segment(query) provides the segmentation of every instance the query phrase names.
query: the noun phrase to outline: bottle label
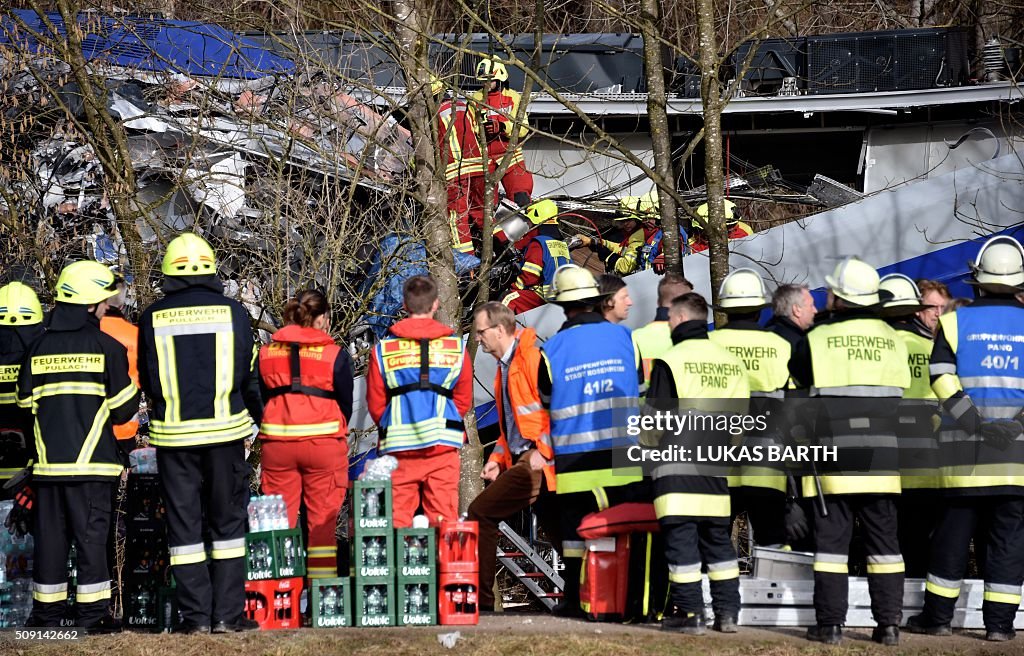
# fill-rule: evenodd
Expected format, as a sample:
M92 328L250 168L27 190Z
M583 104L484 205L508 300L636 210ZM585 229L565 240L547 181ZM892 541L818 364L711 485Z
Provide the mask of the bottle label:
M156 624L156 618L140 617L128 617L128 624L134 626L152 626Z
M388 518L360 518L359 523L359 528L370 529L380 529L388 527Z
M317 617L317 627L336 627L347 626L346 618L343 616L337 616L333 617Z
M249 580L262 580L271 579L273 574L272 570L257 570L249 573Z
M375 577L388 576L390 575L389 568L385 566L386 567L360 567L360 577Z
M427 566L403 566L402 571L402 576L429 576L431 573L431 567Z
M295 576L295 567L281 567L280 570L280 577L282 578Z
M391 619L389 615L375 615L373 616L364 616L360 618L360 626L389 626L391 623Z

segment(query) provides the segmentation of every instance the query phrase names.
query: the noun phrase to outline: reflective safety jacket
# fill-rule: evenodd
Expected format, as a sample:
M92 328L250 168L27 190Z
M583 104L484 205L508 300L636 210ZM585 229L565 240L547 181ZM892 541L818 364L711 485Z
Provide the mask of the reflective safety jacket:
M820 480L824 494L867 493L899 494L901 488L898 472L897 430L899 401L911 383L907 350L903 340L894 329L867 311L858 310L842 313L810 330L798 350L798 361L803 352L811 367L795 377L811 384L810 396L820 398L815 428L820 445L838 447L838 470L848 472L870 472L863 475L821 475ZM813 497L816 488L812 477L804 477L804 495ZM829 469L819 464L819 471Z
M628 427L639 413L639 358L626 327L601 320L588 313L569 322L542 346L543 360L541 365L545 380L550 381L550 396L547 403L550 416L552 445L555 458L556 482L558 494L595 491L600 508L608 507L601 489L633 483L643 478L639 467L624 467L613 469L613 449L624 449L637 443L636 437L628 435ZM544 386L539 384L543 396Z
M747 373L742 362L723 347L709 339L705 321L687 321L678 325L672 332L673 346L654 361L648 403L677 415L691 409L715 415L746 413L750 390ZM657 466L654 470L655 510L658 518L673 517L692 518L729 517L731 510L727 478L728 465L722 467L720 475L709 475L710 467L702 464L699 469L683 462ZM708 431L700 429L687 431L679 430L659 435L659 447L684 445L695 455L694 444L706 441ZM718 433L719 442L725 441L730 435Z
M644 228L639 228L618 243L608 240L600 240L594 243L599 256L605 264L606 270L620 276L624 276L639 271L638 258L645 243L647 233Z
M953 421L944 424L940 434L941 484L948 494L957 496L1024 495L1024 439L1019 438L1004 451L986 444L976 432L980 422L988 420L1011 419L1024 408L1024 305L1011 298L977 298L971 305L941 317L930 363L932 389Z
M552 297L552 288L555 271L561 266L571 262L568 246L561 238L557 225L543 225L535 230L536 234L529 239L525 254L525 259L518 277L512 289L533 290L546 301L550 301Z
M253 435L253 421L260 422L262 408L255 366L258 350L253 335L248 311L238 302L223 295L223 286L214 276L166 278L164 286L165 296L146 309L140 318L139 363L140 381L150 403L150 443L161 448L201 447L244 439Z
M410 318L398 322L390 328L391 336L381 341L373 351L367 374L367 402L369 411L381 431L377 450L382 454L437 447L460 449L464 440L463 417L472 405L472 371L462 338L453 335L451 328L431 319Z
M529 133L527 113L524 109L521 122L515 123L522 97L519 92L508 88L498 88L488 93L482 89L473 95L473 100L479 107L480 120L487 121L496 120L502 129L497 136L489 139L486 150L491 173L497 169L508 149L509 143L514 134L518 133L519 142L510 158L509 167L523 162L522 139Z
M483 175L486 155L479 141L479 133L474 113L463 99L447 99L439 106L438 121L438 140L445 169L445 179L450 182L461 177Z
M908 363L911 376L911 385L905 390L900 408L897 435L899 441L901 484L903 491L914 489L935 489L940 486L938 428L939 411L938 400L931 388L929 370L930 358L934 342L932 337L911 321L897 321L892 324L905 343L908 353Z
M43 332L43 326L38 324L23 326L0 326L0 485L23 469L34 456L33 419L31 411L17 406L17 383L22 361L27 350Z
M632 331L632 338L634 343L639 351L643 367L645 385L650 383L652 361L672 347L671 330L668 323L668 308L658 308L656 319L642 327Z
M138 369L138 328L124 318L120 311L114 308L108 308L107 312L101 320L100 327L103 332L113 337L125 347L127 351L130 379L138 386L139 384ZM115 437L120 440L134 439L138 433L139 425L137 417L133 417L129 422L113 426Z
M512 412L512 418L522 437L530 442L550 464L543 468L549 491L556 491L556 479L554 467L554 454L551 443L549 414L543 407L539 394L537 377L541 358L541 352L536 342L537 337L533 328L526 328L517 333L518 342L508 368L508 396L512 408L505 408L500 365L496 373L494 384L494 393L499 417L498 422L500 434L488 461L496 462L506 470L513 466L513 455L510 451L506 433L506 412Z
M709 333L709 339L728 350L742 362L747 373L750 391L752 415L769 417L772 424L767 431L747 431L743 441L745 446L766 448L783 444L775 419L780 416L781 407L789 377L788 365L791 355L791 346L785 339L770 331L763 329L754 321L729 321L726 327ZM735 483L740 486L766 488L786 493L786 474L768 466L745 466L740 467L740 477Z
M660 228L647 235L638 260L638 265L641 270L653 269L656 262L659 258L663 258L663 249L662 244L664 235L664 231ZM679 225L680 247L684 256L687 252L689 239L687 234L683 227Z
M351 414L352 402L352 377L349 354L336 345L329 334L315 328L287 325L273 334L271 343L263 346L259 354L259 372L266 402L260 428L260 437L264 440L299 440L326 437L345 438L348 432L347 419L344 408Z
M37 461L32 468L35 479L50 481L108 481L119 478L124 469L122 455L113 434L112 423L123 423L137 413L140 393L129 377L126 350L119 342L99 330L99 320L84 307L57 303L47 330L29 349L18 377L18 406L31 410L35 418L34 426Z

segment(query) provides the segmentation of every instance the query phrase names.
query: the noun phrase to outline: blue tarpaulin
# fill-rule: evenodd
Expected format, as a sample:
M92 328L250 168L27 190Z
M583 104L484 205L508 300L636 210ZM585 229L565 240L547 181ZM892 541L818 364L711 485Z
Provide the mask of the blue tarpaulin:
M294 63L263 48L257 44L217 25L197 22L175 21L144 17L106 17L83 13L77 18L83 34L83 53L87 60L144 70L181 73L186 75L250 79L272 74L286 74L294 71ZM47 52L47 40L54 38L65 39L67 32L64 22L59 13L47 13L44 17L32 10L14 10L0 17L0 44L14 44L30 52Z

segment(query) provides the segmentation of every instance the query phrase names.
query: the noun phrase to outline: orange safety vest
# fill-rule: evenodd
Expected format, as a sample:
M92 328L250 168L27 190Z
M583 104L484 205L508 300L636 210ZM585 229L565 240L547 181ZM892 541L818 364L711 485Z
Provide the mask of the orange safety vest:
M114 338L127 348L127 353L130 379L139 387L138 361L138 342L139 328L122 317L116 316L104 316L100 322L101 331ZM128 422L113 426L113 431L116 439L121 440L136 438L139 428L139 422L135 418Z
M334 396L333 379L334 367L341 350L326 333L317 329L288 325L272 335L272 343L262 346L259 355L259 369L262 382L267 389L269 398L266 404L260 428L260 438L266 440L299 440L320 437L346 437L348 430L347 423Z
M474 100L485 105L486 120L497 120L502 128L504 135L489 140L487 146L487 153L490 164L490 171L493 172L501 162L508 148L509 141L516 127L515 121L521 100L521 94L515 90L498 88L488 93L485 98L482 90L474 94ZM527 117L525 111L519 128L518 135L520 140L509 162L509 166L523 162L522 139L529 132L526 125Z
M446 182L466 176L479 176L484 174L484 153L479 141L477 123L465 100L447 99L440 105L438 115L438 136L445 172Z
M514 410L513 418L523 438L531 442L550 464L543 468L549 491L555 491L554 453L550 442L550 422L548 412L543 408L538 391L538 373L542 354L536 343L537 335L533 329L527 328L516 333L519 341L509 365L508 380L508 395ZM500 367L496 372L494 387L500 434L496 445L488 461L496 462L507 470L513 463L506 436L502 388L502 377Z

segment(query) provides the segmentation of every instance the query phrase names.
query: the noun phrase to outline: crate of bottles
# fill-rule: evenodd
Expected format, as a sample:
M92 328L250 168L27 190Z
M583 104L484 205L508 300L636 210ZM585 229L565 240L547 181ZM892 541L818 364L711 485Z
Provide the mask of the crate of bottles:
M431 625L437 625L437 604L438 598L436 581L430 581L412 582L400 581L397 585L396 621L398 626Z
M399 583L408 582L435 582L437 573L436 560L437 555L436 530L432 527L424 529L408 528L396 530L396 562L397 578Z
M311 592L311 615L313 628L352 627L352 579L348 577L340 578L314 579L310 580Z
M158 476L154 474L131 474L128 478L125 511L125 523L131 533L136 535L151 534L157 539L163 539L165 532L166 510L163 501Z
M24 626L31 611L32 605L32 580L21 578L0 583L0 629L4 629Z
M379 580L366 581L356 578L353 589L354 625L358 627L389 627L395 625L395 585L393 581Z
M169 562L167 546L163 543L155 543L143 537L136 536L127 538L125 549L125 560L124 575L132 577L162 578L167 569Z
M390 581L394 580L395 572L395 540L393 534L380 534L362 535L357 533L354 541L354 558L353 562L356 579L377 579Z
M123 623L128 630L157 630L159 622L160 608L157 579L150 578L130 577L126 583L123 597L125 606Z
M304 576L306 569L305 557L300 529L288 529L257 532L246 534L246 552L247 580L253 581L297 577Z
M393 529L392 518L392 492L390 480L361 480L354 483L353 492L354 526L356 535L376 531L389 532Z
M301 628L302 620L300 609L300 599L304 580L301 576L267 581L247 581L245 585L245 617L259 623L261 630L286 629L294 629Z

